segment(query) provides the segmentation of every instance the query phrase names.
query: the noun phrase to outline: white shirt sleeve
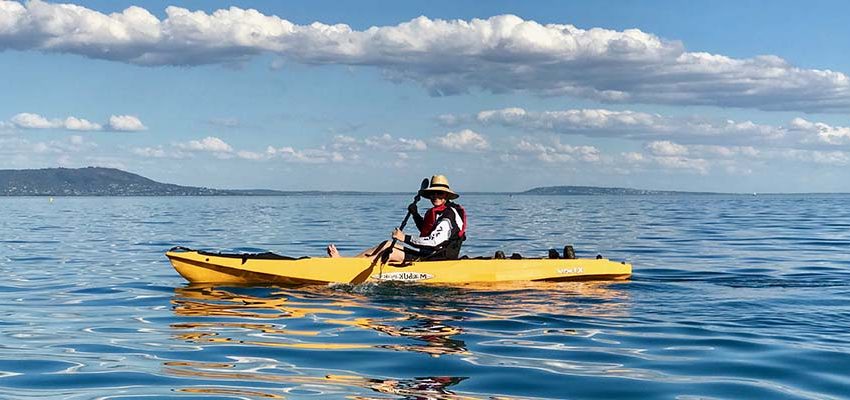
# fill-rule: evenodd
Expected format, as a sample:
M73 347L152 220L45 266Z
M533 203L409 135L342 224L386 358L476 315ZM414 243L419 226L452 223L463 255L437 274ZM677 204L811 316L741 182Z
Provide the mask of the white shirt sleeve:
M452 228L451 223L448 219L443 218L430 234L427 236L412 236L410 239L410 243L416 246L425 247L435 247L449 240Z

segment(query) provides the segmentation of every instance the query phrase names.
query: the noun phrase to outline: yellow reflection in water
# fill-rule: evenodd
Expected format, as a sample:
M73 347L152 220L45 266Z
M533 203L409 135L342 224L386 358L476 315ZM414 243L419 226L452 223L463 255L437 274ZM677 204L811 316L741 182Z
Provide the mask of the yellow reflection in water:
M468 354L465 343L451 337L462 333L461 329L441 322L439 317L428 316L393 307L379 307L380 310L399 314L394 318L375 319L367 318L343 319L322 319L324 323L372 330L396 337L408 337L424 343L420 344L380 344L376 345L341 343L317 343L293 342L291 337L319 336L321 332L283 329L273 323L225 322L220 321L175 323L170 326L179 332L175 335L177 339L199 343L234 343L272 347L325 350L340 350L377 348L398 351L412 351L436 357L446 354ZM268 297L244 295L210 287L197 288L178 288L172 302L175 313L182 316L234 317L256 319L287 319L304 318L310 315L349 315L354 313L342 308L364 308L369 304L362 299L354 297L348 300L336 299L328 303L328 307L317 307L313 304L292 301L291 293L277 292ZM281 340L271 341L238 339L226 336L227 331L244 333L255 332L252 336L279 336ZM397 326L396 324L409 321L415 322L414 326Z
M200 290L188 288L178 288L174 290L177 295L172 301L174 311L180 316L219 316L264 319L297 318L302 318L309 314L350 314L352 312L334 308L297 307L304 304L293 302L287 297L279 296L264 298L254 296L240 295L214 288L204 288Z
M198 368L193 368L192 363L182 362L167 362L165 372L173 376L200 379L211 379L222 381L261 382L288 385L301 385L295 387L317 392L339 392L341 388L347 392L351 392L351 387L371 390L380 393L418 399L470 400L484 398L454 393L449 389L467 378L446 376L418 377L410 379L377 379L353 375L332 374L321 376L273 374L255 370L248 372L216 370L207 363L198 363ZM211 394L231 394L269 398L283 398L283 396L253 388L249 390L226 387L196 387L177 388L180 392ZM377 399L368 395L348 396L353 399Z
M236 293L212 287L177 288L172 303L175 314L193 320L172 324L176 340L207 344L236 343L249 346L318 350L377 349L425 354L434 357L453 355L475 358L464 341L456 338L465 332L453 322L462 318L466 322L505 320L536 315L579 316L610 318L629 316L627 293L607 283L583 282L559 283L521 283L510 285L469 285L437 295L434 302L416 305L415 310L378 304L366 295L342 292L323 293L320 288L316 293L281 289L263 297ZM290 374L282 374L279 368L264 372L262 368L239 370L240 365L228 363L204 363L188 361L166 362L165 372L171 375L205 380L270 382L293 385L307 385L312 390L332 390L334 385L363 388L384 394L425 399L475 399L447 390L466 378L460 377L429 377L401 380L368 378L355 375L325 375L307 374L296 366L286 366ZM389 343L377 344L310 342L304 340L334 340L342 329L366 329L391 337L412 339L415 343ZM197 386L179 389L186 392L278 398L282 395L255 388L248 390L230 387ZM341 328L318 330L285 329L284 321L310 318L309 326L335 325ZM350 317L370 308L392 316L377 318ZM552 332L561 335L573 335L578 331L561 328ZM367 399L372 397L355 396L350 398Z

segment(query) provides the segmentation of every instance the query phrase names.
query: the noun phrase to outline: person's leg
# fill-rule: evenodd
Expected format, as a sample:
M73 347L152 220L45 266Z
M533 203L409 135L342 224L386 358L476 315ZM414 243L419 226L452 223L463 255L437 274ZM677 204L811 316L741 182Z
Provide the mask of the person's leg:
M356 255L355 257L372 257L383 253L390 243L389 241L384 241L378 245L370 248ZM389 259L390 262L404 262L404 246L400 243L396 242L396 243ZM334 244L329 244L326 249L328 256L332 258L341 257L340 254Z
M355 257L370 257L376 254L388 246L389 241L384 241L380 243L377 246L371 247L356 255Z
M390 245L390 241L384 241L377 246L369 249L365 251L358 255L358 257L377 257L382 255ZM404 248L401 243L396 242L388 259L388 262L399 263L403 262L405 257Z

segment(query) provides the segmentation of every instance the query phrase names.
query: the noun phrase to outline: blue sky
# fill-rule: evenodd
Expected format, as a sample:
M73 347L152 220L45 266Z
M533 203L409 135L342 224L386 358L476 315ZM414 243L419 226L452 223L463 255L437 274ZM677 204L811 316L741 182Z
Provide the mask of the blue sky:
M844 2L738 1L734 2L626 1L549 2L465 1L410 2L250 1L158 1L0 2L0 169L99 166L122 168L163 182L224 188L404 191L424 177L443 172L458 191L522 190L541 185L586 185L705 191L758 192L850 192L850 27L840 18L850 11Z

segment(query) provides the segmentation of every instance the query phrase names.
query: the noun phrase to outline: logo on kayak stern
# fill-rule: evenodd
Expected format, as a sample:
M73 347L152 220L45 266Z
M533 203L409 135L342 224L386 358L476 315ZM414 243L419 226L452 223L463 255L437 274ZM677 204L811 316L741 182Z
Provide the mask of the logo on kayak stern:
M575 267L571 268L567 268L559 269L556 271L560 274L580 274L584 272L583 267Z
M374 277L374 278L378 280L391 281L404 281L408 282L425 280L433 278L433 275L425 273L417 272L394 272L390 273L386 273L380 274Z

